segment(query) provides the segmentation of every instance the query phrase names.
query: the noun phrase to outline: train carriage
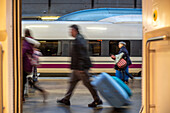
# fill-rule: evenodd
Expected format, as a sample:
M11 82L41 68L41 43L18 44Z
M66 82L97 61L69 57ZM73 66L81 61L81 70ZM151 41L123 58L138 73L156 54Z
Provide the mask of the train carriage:
M69 31L69 25L76 24L80 26L80 31L85 37L88 42L88 47L91 58L93 65L90 72L97 73L105 72L110 73L115 73L113 60L110 58L110 54L117 54L119 50L118 47L118 41L125 41L127 44L127 48L133 63L130 67L130 73L137 74L141 72L142 56L142 15L119 15L116 16L105 18L98 21L26 21L22 21L22 29L28 28L32 30L33 37L38 40L41 44L40 49L43 55L40 59L40 64L41 64L38 68L38 72L42 75L47 73L52 75L61 74L66 74L72 72L69 68L70 61L69 52L71 48L72 41L74 38L70 36Z

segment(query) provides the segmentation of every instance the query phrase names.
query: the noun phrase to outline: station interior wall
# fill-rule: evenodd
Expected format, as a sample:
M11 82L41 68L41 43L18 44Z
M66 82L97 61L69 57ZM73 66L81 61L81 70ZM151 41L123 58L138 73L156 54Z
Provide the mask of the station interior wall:
M90 9L92 8L91 3L92 0L51 0L51 5L50 12L48 12L48 0L22 0L22 15L25 16L39 16L48 15L61 16L72 12L86 9ZM134 0L94 0L94 8L134 8ZM136 0L136 8L141 8L142 6L142 0Z

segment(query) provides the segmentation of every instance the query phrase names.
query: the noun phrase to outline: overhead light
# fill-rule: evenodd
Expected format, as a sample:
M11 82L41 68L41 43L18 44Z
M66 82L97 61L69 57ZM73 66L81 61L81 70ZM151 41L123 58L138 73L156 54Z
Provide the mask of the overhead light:
M93 30L107 30L107 28L105 27L86 27L86 29Z
M53 21L51 20L56 20L61 16L45 16L41 17L41 20L48 20Z
M46 25L30 25L26 26L26 28L48 28L50 26Z

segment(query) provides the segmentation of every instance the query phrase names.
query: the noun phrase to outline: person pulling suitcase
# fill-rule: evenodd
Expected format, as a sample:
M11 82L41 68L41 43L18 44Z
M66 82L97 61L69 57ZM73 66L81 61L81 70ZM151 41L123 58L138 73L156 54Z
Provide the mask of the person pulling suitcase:
M67 92L64 97L64 98L57 100L57 104L58 103L64 104L69 106L71 105L70 100L70 99L77 84L80 80L82 80L84 85L87 87L91 94L94 100L92 103L88 104L88 107L97 107L99 105L103 104L102 100L100 98L97 93L96 89L91 85L88 71L90 68L91 66L92 68L91 60L90 60L87 48L87 43L83 36L79 32L79 27L76 25L72 25L71 28L71 35L76 39L73 42L71 52L71 66L70 66L73 71L72 72L70 80L70 84Z

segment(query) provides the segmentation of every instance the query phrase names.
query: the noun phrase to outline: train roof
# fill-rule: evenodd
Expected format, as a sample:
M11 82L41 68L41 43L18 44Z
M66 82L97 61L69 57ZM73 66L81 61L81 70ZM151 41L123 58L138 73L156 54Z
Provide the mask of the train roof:
M133 23L142 23L142 15L119 15L121 16L116 16L105 18L101 20L98 21L103 22L119 23L130 23L128 24Z
M90 9L78 11L71 13L65 15L59 18L57 21L97 21L101 20L105 18L116 16L125 15L142 15L142 9L126 8L98 8L96 9Z

